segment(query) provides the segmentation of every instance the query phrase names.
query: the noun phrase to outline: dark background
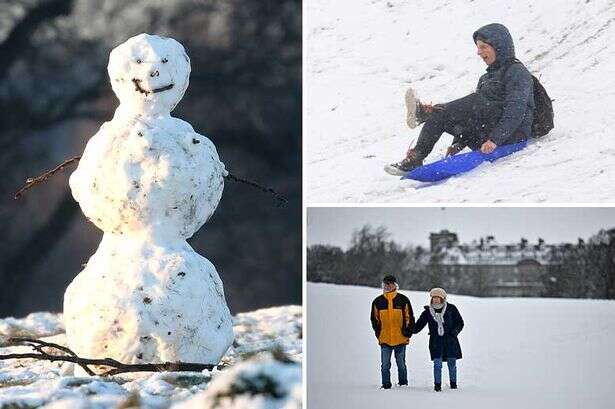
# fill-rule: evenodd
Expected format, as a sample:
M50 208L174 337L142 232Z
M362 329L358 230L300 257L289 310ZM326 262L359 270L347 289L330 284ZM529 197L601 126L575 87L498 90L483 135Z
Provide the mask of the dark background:
M227 181L221 202L214 216L189 241L196 251L213 261L225 284L226 298L233 313L267 306L301 303L301 155L301 9L300 0L262 1L231 0L209 1L168 0L164 1L2 0L0 14L0 316L21 316L36 310L62 311L63 291L97 247L103 233L85 219L67 186L71 169L30 190L17 202L12 196L28 177L37 175L70 157L81 154L88 140L104 122L110 120L118 103L108 81L106 67L110 50L133 35L143 32L173 37L184 45L191 59L192 72L187 93L172 115L188 121L196 131L211 138L228 170L236 175L256 180L288 197L289 205L280 209L272 197L240 183Z

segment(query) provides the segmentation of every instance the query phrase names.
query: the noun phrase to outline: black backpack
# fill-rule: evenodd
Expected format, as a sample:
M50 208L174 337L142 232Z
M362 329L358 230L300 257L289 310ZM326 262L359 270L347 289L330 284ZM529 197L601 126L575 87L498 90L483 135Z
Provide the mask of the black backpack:
M554 127L554 113L552 104L553 100L550 98L545 89L536 76L532 75L533 83L533 93L535 105L533 122L532 125L532 137L540 137L549 133ZM515 63L523 64L519 60L515 59L504 71L504 75L510 66Z

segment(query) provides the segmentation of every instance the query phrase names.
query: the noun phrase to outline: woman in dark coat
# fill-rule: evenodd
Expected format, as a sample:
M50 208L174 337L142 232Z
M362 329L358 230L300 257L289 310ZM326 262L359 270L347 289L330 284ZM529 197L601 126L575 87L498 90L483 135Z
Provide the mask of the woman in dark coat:
M431 358L434 364L434 391L441 391L442 366L442 362L446 360L449 371L449 376L451 389L457 389L457 381L456 360L462 358L462 354L458 336L464 326L464 322L456 306L446 302L446 292L440 288L435 288L430 291L431 302L429 306L424 306L425 310L416 322L413 328L413 333L419 333L427 324L429 327L429 347Z

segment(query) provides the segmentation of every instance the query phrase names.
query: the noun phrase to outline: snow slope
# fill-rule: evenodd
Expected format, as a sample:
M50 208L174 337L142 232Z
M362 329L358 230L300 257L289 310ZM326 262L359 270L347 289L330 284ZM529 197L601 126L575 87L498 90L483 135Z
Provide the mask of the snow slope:
M29 409L43 406L56 409L78 408L83 409L97 408L138 407L145 409L167 408L188 409L206 408L263 409L300 409L302 405L301 363L302 359L302 306L285 306L265 309L236 315L233 319L235 342L222 361L228 368L199 372L170 372L126 374L109 377L83 377L73 376L73 365L34 360L0 360L0 408L12 408ZM16 336L43 338L50 342L66 345L62 315L49 313L34 313L23 319L10 318L0 319L0 344L5 337ZM32 351L26 347L0 347L0 354Z
M615 356L611 353L615 334L615 301L596 300L484 298L450 295L448 300L458 307L466 324L459 338L464 356L458 363L458 390L449 390L447 368L443 369L443 392L433 392L432 364L429 358L427 330L413 336L406 355L410 388L395 387L388 391L380 390L380 351L369 321L368 313L372 300L380 294L380 289L307 283L307 406L315 408L433 408L523 408L613 408L612 393L615 387ZM411 300L417 319L428 296L424 292L402 291ZM396 366L393 362L392 381L397 382ZM336 318L325 320L331 313Z
M304 150L305 192L308 203L351 202L615 202L615 192L612 182L615 178L615 146L613 105L615 101L615 44L615 3L611 0L548 0L544 1L524 0L513 2L502 0L308 0L305 7L305 115ZM492 164L484 164L470 173L435 185L425 185L415 181L401 181L382 172L383 165L401 160L407 148L418 136L421 127L411 130L406 127L403 96L410 83L424 101L438 103L458 98L473 91L486 66L476 54L471 34L479 27L490 22L501 22L509 28L514 38L517 55L542 81L554 102L556 129L521 152ZM442 157L452 138L445 134L426 161L431 162Z

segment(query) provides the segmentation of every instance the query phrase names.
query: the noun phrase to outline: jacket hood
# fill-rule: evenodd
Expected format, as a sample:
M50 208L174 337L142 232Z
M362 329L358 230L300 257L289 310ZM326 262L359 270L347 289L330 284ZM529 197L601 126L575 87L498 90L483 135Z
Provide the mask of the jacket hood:
M493 46L496 52L496 61L491 65L500 66L505 61L510 60L515 58L515 53L513 40L508 30L504 25L497 23L493 23L484 26L475 31L473 35L474 44L479 39Z

